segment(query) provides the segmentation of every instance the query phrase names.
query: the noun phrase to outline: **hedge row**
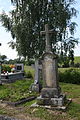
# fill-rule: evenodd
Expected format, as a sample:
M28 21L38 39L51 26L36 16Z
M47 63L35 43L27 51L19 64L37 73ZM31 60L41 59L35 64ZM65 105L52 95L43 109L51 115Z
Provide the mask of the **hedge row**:
M62 72L63 71L59 71L59 81L62 82L76 84L80 84L80 69L76 68L78 69L72 68L68 69L66 69L66 70Z

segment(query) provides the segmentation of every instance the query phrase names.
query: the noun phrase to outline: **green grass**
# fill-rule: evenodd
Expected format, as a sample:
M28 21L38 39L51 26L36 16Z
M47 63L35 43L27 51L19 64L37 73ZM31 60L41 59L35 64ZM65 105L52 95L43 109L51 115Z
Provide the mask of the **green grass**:
M23 98L24 98L35 95L37 94L33 92L29 93L31 92L29 92L30 86L33 82L33 80L26 79L28 80L19 80L14 83L10 84L5 84L1 86L0 87L0 99L4 100L13 101L17 101Z
M75 58L74 56L74 63L80 63L80 56L76 56Z
M27 74L29 71L30 71L34 79L34 75L35 71L34 68L33 68L30 66L24 66L24 69Z
M15 112L15 114L23 114L30 117L34 120L35 120L35 117L37 117L37 120L39 119L40 120L80 120L80 85L65 83L61 83L60 81L60 86L63 94L64 92L67 96L67 98L72 98L72 103L67 107L69 108L65 111L67 112L57 111L48 110L44 108L32 108L30 107L32 104L36 102L36 100L30 101L31 102L26 102L25 104L18 106L17 107L17 108L13 108L18 110L18 107L20 107L22 110L22 112L20 111ZM7 84L0 86L0 99L12 101L16 101L22 98L32 96L32 95L36 95L36 93L29 93L28 90L29 92L29 88L30 86L32 82L33 84L33 80L28 79L24 80L16 81L16 82L11 84ZM14 112L10 110L8 112L7 108L0 107L0 114L14 115ZM26 66L25 69L28 73L28 70L29 72L30 70L34 77L34 69L30 68L32 67ZM64 73L66 69L71 69L69 68L59 68L60 71ZM80 69L78 69L79 70L80 72ZM75 69L77 69L76 67Z

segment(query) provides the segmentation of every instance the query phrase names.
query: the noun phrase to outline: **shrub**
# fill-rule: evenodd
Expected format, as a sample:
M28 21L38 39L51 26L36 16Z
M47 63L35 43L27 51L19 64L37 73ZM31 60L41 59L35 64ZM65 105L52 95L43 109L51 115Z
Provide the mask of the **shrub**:
M80 63L75 63L74 66L75 67L79 68L80 67Z
M75 84L80 84L80 71L79 70L74 68L69 68L71 69L66 70L63 72L59 72L59 78L60 82L70 83Z
M33 78L32 74L29 70L26 74L26 77L29 78Z

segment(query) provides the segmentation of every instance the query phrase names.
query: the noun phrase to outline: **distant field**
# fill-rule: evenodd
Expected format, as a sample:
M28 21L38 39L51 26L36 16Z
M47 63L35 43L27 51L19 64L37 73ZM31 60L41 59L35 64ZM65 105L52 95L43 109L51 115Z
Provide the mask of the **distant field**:
M74 56L74 63L80 63L80 56L76 56L75 58Z

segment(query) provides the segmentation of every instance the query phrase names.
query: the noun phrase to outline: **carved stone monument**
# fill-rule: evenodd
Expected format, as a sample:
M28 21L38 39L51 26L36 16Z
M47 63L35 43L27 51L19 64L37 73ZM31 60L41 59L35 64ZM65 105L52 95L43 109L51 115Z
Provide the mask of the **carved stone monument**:
M58 75L58 70L57 59L57 55L53 54L51 50L51 48L49 36L50 33L54 33L53 32L52 30L49 30L48 25L47 23L45 26L45 31L42 31L41 34L45 34L46 36L46 50L44 54L42 56L42 70L43 76L44 86L42 90L41 89L41 93L40 97L37 98L37 104L39 105L58 106L56 107L60 106L63 106L67 100L66 101L66 96L61 94L61 90L59 86Z
M42 70L42 66L39 62L41 61L37 59L36 61L35 59L35 64L34 69L35 69L34 82L30 87L31 91L40 92L41 88L40 79L41 79L41 75L40 74Z
M34 82L30 87L31 91L39 92L39 71L38 64L38 60L36 60L35 63L35 68L34 66L35 70Z

